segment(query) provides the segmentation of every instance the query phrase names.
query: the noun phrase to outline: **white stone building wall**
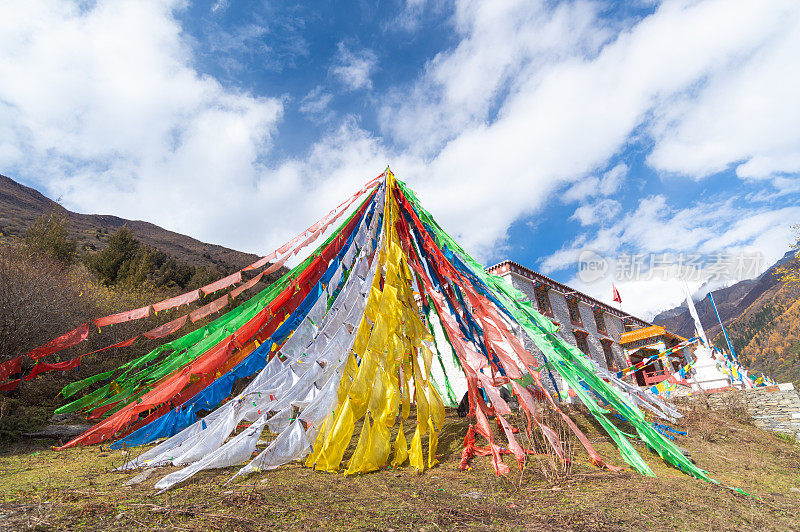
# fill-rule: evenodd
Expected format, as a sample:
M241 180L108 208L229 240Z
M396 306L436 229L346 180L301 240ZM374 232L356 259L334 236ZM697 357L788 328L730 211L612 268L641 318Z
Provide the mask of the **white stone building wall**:
M573 324L570 318L567 300L565 294L551 287L547 292L548 299L553 313L553 320L559 324L559 335L573 345L578 345L572 329L585 330L590 357L602 366L607 368L601 338L608 338L612 340L611 348L616 368L621 369L627 365L619 340L624 328L622 321L618 316L605 312L604 317L606 333L598 331L594 316L592 307L582 300L578 300L578 307L582 322L580 326ZM527 298L538 309L534 291L535 287L533 281L513 272L509 272L502 275L516 288L525 294ZM531 347L532 342L526 338L526 347Z

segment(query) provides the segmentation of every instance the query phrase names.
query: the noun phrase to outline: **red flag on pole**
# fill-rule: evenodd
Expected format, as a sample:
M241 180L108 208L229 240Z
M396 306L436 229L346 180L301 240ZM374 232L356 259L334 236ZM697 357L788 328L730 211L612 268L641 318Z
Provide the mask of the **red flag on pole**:
M620 294L613 283L612 282L613 297L613 301L621 303L622 302Z

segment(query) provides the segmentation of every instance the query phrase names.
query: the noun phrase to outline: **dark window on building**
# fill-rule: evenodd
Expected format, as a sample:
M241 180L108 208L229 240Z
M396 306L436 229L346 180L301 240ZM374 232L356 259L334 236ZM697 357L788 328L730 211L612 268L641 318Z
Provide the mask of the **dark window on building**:
M580 351L589 356L589 349L587 339L587 333L580 331L574 332L576 340L576 345Z
M582 321L580 315L578 304L578 300L575 298L571 298L567 297L567 304L569 312L570 319L572 323L578 325L582 325Z
M598 332L605 333L607 332L604 318L604 314L602 310L598 308L594 310L594 316L596 325Z
M552 311L546 289L536 287L534 291L537 305L539 312L545 315L552 316Z
M614 359L611 344L611 342L607 341L602 341L601 343L602 345L606 363L607 367L611 370L615 369Z

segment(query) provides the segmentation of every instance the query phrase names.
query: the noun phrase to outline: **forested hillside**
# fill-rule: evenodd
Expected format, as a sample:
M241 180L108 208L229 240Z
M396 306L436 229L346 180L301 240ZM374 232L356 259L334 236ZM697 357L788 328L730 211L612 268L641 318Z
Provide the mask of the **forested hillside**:
M795 250L790 250L779 260L758 277L740 281L730 286L718 289L711 292L716 303L717 310L724 323L728 323L738 318L752 305L757 301L768 299L780 290L783 281L779 272L786 264L794 259ZM684 301L680 306L662 312L653 319L654 323L664 326L669 330L687 338L694 335L695 325ZM721 332L717 317L709 299L705 297L694 302L702 324L710 338Z
M791 281L782 281L772 290L765 293L755 301L740 316L725 323L731 342L742 363L753 371L763 372L779 382L793 381L796 388L800 389L800 283ZM719 347L725 344L724 336L720 333L713 340ZM800 259L794 259L787 267L800 270Z
M158 301L199 288L253 262L256 256L202 243L144 222L127 222L118 218L71 213L38 193L0 176L0 224L4 232L0 241L0 363L13 359L94 318L150 305ZM194 322L189 321L171 336L159 339L138 338L133 345L110 349L81 358L81 367L66 372L52 371L19 385L0 399L0 441L12 439L43 422L59 402L58 392L68 383L118 366L173 338L187 333L217 317L213 314ZM143 319L92 331L87 341L39 360L48 364L66 361L125 340L175 319L189 310L185 307L155 314ZM234 307L268 285L286 270L282 268L251 287L242 297L228 301L227 307ZM29 374L35 363L26 357L22 361L21 375ZM217 295L212 295L193 304L192 309L204 305Z
M762 372L780 382L794 382L796 387L800 390L800 258L796 255L800 249L800 228L794 226L797 240L790 250L775 264L757 278L744 280L722 289L712 292L719 313L728 332L733 347L741 362L754 373ZM663 312L654 318L654 322L687 338L694 334L694 324L685 304ZM709 336L716 345L727 350L727 344L709 299L705 298L695 303L703 326Z
M23 237L36 220L45 215L55 213L66 218L70 238L75 240L78 253L90 253L105 248L111 235L124 227L143 245L161 252L176 262L197 267L209 267L224 272L236 270L254 261L258 256L248 253L244 253L217 245L205 243L184 235L167 230L151 223L137 220L128 220L109 215L75 213L64 208L56 202L36 191L0 174L0 241L9 242Z

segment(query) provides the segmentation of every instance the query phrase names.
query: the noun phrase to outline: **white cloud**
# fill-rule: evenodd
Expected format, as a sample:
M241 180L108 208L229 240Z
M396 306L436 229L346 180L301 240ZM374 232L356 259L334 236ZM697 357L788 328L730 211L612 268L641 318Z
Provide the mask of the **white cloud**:
M44 185L54 196L63 195L65 204L81 211L111 213L135 219L144 218L202 238L251 247L243 238L224 234L231 228L229 206L239 203L258 178L258 157L267 150L282 112L281 101L227 89L210 77L201 75L191 67L191 52L182 39L182 30L171 12L183 3L147 2L101 2L83 10L79 4L50 1L31 1L4 8L0 21L0 124L1 136L19 149L4 152L0 163L7 173Z
M739 177L761 179L788 172L800 172L800 108L795 89L800 83L800 14L797 3L775 3L771 6L783 5L783 9L776 9L769 33L759 39L760 44L740 50L729 66L710 79L695 93L682 94L665 109L654 127L657 145L647 160L656 168L700 178L734 165ZM743 36L746 43L752 36L752 32Z
M614 194L618 191L628 171L628 166L624 163L620 163L615 166L603 174L601 178L594 177L593 176L582 178L565 191L561 199L565 202L581 201L598 195L607 196Z
M333 99L333 95L329 92L325 91L323 87L318 85L305 96L300 103L299 110L310 117L316 119L329 120L333 118L334 112L329 108L330 104Z
M790 2L770 4L771 10L759 3L711 0L704 2L665 2L652 15L611 37L591 5L576 3L549 7L527 3L465 3L457 12L455 26L465 37L452 52L440 54L430 62L420 81L410 89L398 88L397 102L384 107L381 122L396 143L428 160L425 176L408 176L419 185L420 196L469 247L484 258L495 259L491 251L513 221L542 207L561 186L604 167L653 116L705 84L721 78L756 49L763 54L778 54L773 35L786 24L788 10L800 11L800 5ZM800 100L785 97L781 105L799 107ZM457 203L453 204L453 190L459 190ZM609 179L608 190L617 184Z
M599 188L599 193L606 196L616 193L620 188L628 171L628 166L624 163L619 163L603 175Z
M371 89L372 85L371 76L377 64L377 55L371 50L367 49L363 49L355 51L350 49L344 42L339 42L337 46L337 53L334 59L334 64L331 69L331 73L350 90L367 89Z
M265 25L253 23L249 23L234 28L230 31L226 31L216 27L214 33L210 35L209 42L210 51L223 53L240 52L257 48L267 48L263 41L269 30Z
M660 311L680 303L682 296L679 278L687 272L679 272L676 265L682 261L688 264L691 254L702 256L703 267L690 278L691 289L696 290L711 278L717 287L759 274L784 255L790 241L790 223L800 218L800 207L762 208L743 206L736 197L724 202L701 203L682 209L670 207L663 196L652 196L641 200L636 210L623 216L617 223L599 230L592 236L584 234L571 244L544 259L541 267L544 273L571 267L577 274L577 262L582 250L591 250L606 258L610 264L607 276L601 280L585 284L577 275L567 283L602 300L610 301L612 281L619 287L627 310L649 319ZM715 280L714 266L708 265L719 262L720 254L734 257L729 261L738 261L738 266L730 263L731 273Z
M224 12L228 7L229 5L229 0L216 0L216 1L210 10L214 13Z
M571 202L584 200L596 194L600 185L600 181L597 177L591 176L581 179L567 189L562 196L562 200L567 203Z
M607 199L603 199L587 204L582 205L576 209L571 218L579 221L584 226L592 225L601 222L612 219L620 213L621 209L621 204L615 200Z
M535 74L530 71L547 66L551 60L582 54L585 50L593 53L608 33L601 28L595 28L595 7L585 3L559 5L552 12L541 2L485 2L470 1L458 3L452 23L461 40L454 50L437 54L427 65L420 79L411 88L401 87L389 97L381 112L385 133L414 151L430 155L441 149L446 143L473 127L485 124L492 109L507 96L506 91L514 93Z
M423 16L427 10L437 12L441 12L448 4L440 0L405 0L399 14L385 26L385 30L392 31L400 30L407 32L412 32L418 29Z
M796 177L780 176L776 176L770 181L774 188L761 188L758 192L750 194L746 198L748 202L771 202L783 197L793 195L800 193L800 178Z

